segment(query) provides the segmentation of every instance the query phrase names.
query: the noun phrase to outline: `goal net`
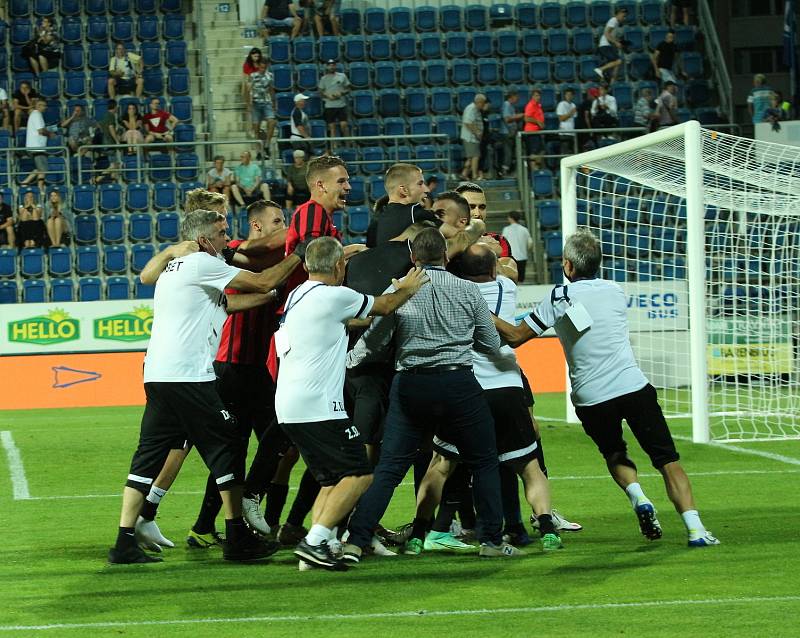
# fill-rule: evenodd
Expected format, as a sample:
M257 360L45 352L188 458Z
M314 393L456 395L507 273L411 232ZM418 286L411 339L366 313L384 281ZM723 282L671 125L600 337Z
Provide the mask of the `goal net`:
M601 238L603 250L602 277L619 282L627 295L631 341L643 371L658 390L666 417L691 419L694 441L721 440L732 441L800 437L800 372L798 368L800 297L800 148L761 142L703 129L695 121L562 160L562 229L565 237L579 227L587 227Z

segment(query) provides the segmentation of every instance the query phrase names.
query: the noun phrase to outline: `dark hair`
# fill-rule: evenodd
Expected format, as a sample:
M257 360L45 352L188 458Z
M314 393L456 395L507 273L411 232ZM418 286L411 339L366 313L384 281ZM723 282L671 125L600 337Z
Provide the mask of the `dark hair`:
M386 205L389 203L389 195L383 195L377 200L375 202L373 206L373 214L377 215L381 213Z
M259 200L248 205L246 208L248 218L248 222L252 220L255 216L260 214L269 208L275 208L282 211L282 206L271 200Z
M438 229L428 228L420 232L411 243L411 251L415 259L426 265L439 265L444 262L447 250L447 244L445 238Z
M331 155L324 155L319 157L316 157L309 161L306 173L306 182L310 185L319 174L333 168L340 167L347 168L346 164L340 157Z
M448 200L455 202L458 206L461 214L461 218L469 220L471 219L471 215L469 203L467 201L462 195L455 191L446 191L436 196L435 201Z
M473 244L462 253L459 262L459 267L460 275L465 278L486 276L491 274L497 262L497 258L493 251L486 246L481 244Z
M508 217L509 217L515 221L518 222L522 219L522 215L520 211L514 210L508 212Z
M257 47L253 47L248 53L245 61L249 61L253 55L257 53L259 56L263 58L263 55L261 49Z
M472 192L482 194L484 193L484 189L476 183L469 182L462 183L454 189L456 193L462 194L466 192Z
M112 110L117 107L117 101L114 99L110 99L107 103L107 109Z

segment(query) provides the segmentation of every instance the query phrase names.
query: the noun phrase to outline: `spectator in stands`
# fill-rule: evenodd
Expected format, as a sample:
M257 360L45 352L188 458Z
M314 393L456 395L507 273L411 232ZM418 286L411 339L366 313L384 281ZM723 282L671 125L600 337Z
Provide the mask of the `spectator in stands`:
M340 32L338 18L336 15L338 0L313 0L313 7L314 23L318 36L323 36L327 32L326 23L329 23L330 29L330 33L335 36L339 36Z
M490 119L491 105L487 98L480 112L483 126L480 147L479 175L485 178L494 179L497 164L498 152L502 152L502 142L498 131L492 128Z
M306 153L302 150L298 149L293 151L293 163L284 169L287 186L285 206L288 210L293 210L295 201L304 202L310 199L310 193L306 178L307 167L306 158Z
M502 174L509 174L513 169L515 162L514 163L516 133L519 129L520 123L524 117L524 113L517 113L516 106L519 100L519 95L517 91L512 89L506 93L506 98L503 104L501 116L500 131L502 138L502 147L503 153L502 157L501 170Z
M121 116L120 122L122 130L122 138L124 142L130 145L127 150L127 154L135 154L136 151L133 145L143 144L144 138L142 131L143 122L138 106L134 103L128 103L126 113Z
M44 222L42 218L42 208L35 202L34 192L29 190L23 195L23 202L18 210L17 233L17 240L19 248L27 248L44 247L47 240L47 230Z
M65 218L63 203L59 191L54 190L49 194L48 205L48 212L46 224L46 228L51 247L58 247L63 245L63 241L68 229L67 222Z
M329 138L337 137L337 122L343 138L349 136L348 113L346 97L350 90L350 81L344 73L337 71L337 66L335 60L329 59L326 64L326 71L320 80L318 88L323 98L323 117L327 124ZM332 139L328 146L332 152Z
M430 175L425 181L429 193L434 194L438 191L439 187L439 178L435 175ZM432 205L432 199L431 202Z
M522 215L520 211L513 210L509 212L507 217L508 225L503 228L502 232L502 236L509 242L511 250L511 257L517 262L518 283L523 283L525 278L526 265L529 251L533 246L533 242L529 230L521 223Z
M267 60L263 58L257 62L257 68L249 77L249 94L251 118L255 140L261 138L261 124L266 121L266 129L264 153L269 158L270 146L277 122L274 107L275 98L274 77L267 67Z
M90 129L96 125L95 121L87 116L82 105L74 105L72 113L60 122L60 126L66 130L66 140L70 150L74 153L78 152L78 148L83 145L91 143L92 137Z
M462 180L483 180L483 175L479 173L480 150L483 131L483 121L481 112L488 99L484 94L478 92L473 101L464 110L462 117L462 123L460 137L464 148L465 164L461 174Z
M28 60L32 70L35 74L57 68L61 53L60 43L58 33L51 17L44 16L35 31L34 39L22 47L22 55Z
M46 109L46 101L40 98L35 102L35 108L28 117L26 132L26 147L34 160L35 168L20 184L25 185L37 180L40 192L44 192L44 179L48 169L46 147L48 139L56 134L45 125L43 114Z
M143 89L142 61L139 55L127 51L123 43L117 43L115 47L115 55L111 59L109 65L109 71L108 90L110 98L114 98L118 95L129 95L135 92L135 97L141 97Z
M206 190L213 192L221 193L230 200L231 186L234 174L230 169L224 166L225 158L221 155L214 156L214 166L207 172L206 181Z
M0 191L0 246L7 248L15 247L16 243L16 237L14 229L14 221L13 212L8 203L4 202L3 194Z
M31 87L31 82L24 80L19 85L18 90L12 94L13 103L12 107L14 111L14 130L17 131L21 128L25 127L30 113L36 109L36 102L40 95Z
M613 95L608 94L608 89L606 85L600 85L597 98L593 101L591 109L591 122L593 128L613 128L618 125L617 106L617 102Z
M657 101L657 107L656 111L660 127L670 126L678 123L677 108L678 104L675 96L677 92L677 84L668 81L664 85L664 87Z
M754 125L763 121L765 112L770 106L771 95L773 91L766 83L766 76L760 73L753 76L753 86L747 99L748 109Z
M594 101L600 93L598 87L592 87L584 94L584 98L578 105L578 110L576 120L576 128L580 130L583 129L591 129L591 108ZM592 136L584 133L578 135L578 145L580 150L586 150L594 145L591 144Z
M265 0L261 13L262 37L266 39L269 35L269 30L273 28L280 28L291 29L290 37L293 38L299 35L302 25L302 20L298 13L296 6L291 0Z
M574 103L574 90L569 88L564 91L561 101L557 105L556 110L556 114L559 120L559 130L563 132L560 136L560 152L564 155L568 155L575 152L575 137L573 133L578 111L577 107Z
M692 0L672 0L671 4L670 23L673 28L677 23L679 8L681 12L682 24L688 26L690 23L690 10L692 7Z
M4 88L0 87L0 126L5 129L11 131L11 110L7 93Z
M619 68L623 61L622 58L623 47L622 30L621 26L624 22L627 15L627 9L623 7L618 7L614 15L607 22L600 40L597 52L600 59L601 65L593 70L604 82L606 80L605 73L611 71L611 82L615 81Z
M786 114L781 105L782 101L781 96L776 92L772 92L770 107L765 112L763 121L772 124L772 130L776 132L781 130L780 122L785 119Z
M259 166L251 162L251 156L250 152L246 151L241 154L240 158L241 164L234 169L235 181L231 186L231 192L235 200L240 207L244 207L260 199L267 201L271 199L269 188L267 184L262 182L261 170Z
M108 147L100 150L97 154L103 155L108 158L109 164L116 170L119 166L119 153L118 149L112 146L123 143L121 140L117 109L117 101L112 99L108 101L108 108L106 113L101 120L96 123L98 130L95 139L96 143Z
M675 36L675 31L671 29L667 32L664 40L657 45L651 57L656 78L662 83L669 81L675 82L674 66L676 53Z
M147 144L158 142L168 143L173 141L173 135L172 130L178 122L176 117L162 108L160 99L156 97L150 99L150 112L146 114L142 118L146 134L144 141Z
M532 132L544 130L544 117L543 108L541 104L541 90L535 89L531 92L531 97L524 110L524 132ZM536 170L541 164L541 160L540 156L542 147L542 137L539 135L525 135L524 139L526 151L529 161L529 166L530 170Z
M294 107L290 115L290 138L293 148L305 151L307 156L311 154L311 143L303 140L311 137L310 128L310 120L304 109L308 96L299 92L294 97Z
M642 89L639 97L634 106L634 122L639 126L645 127L649 130L654 130L658 128L658 122L659 118L656 112L656 104L654 99L652 90L648 88Z
M249 116L250 106L250 85L249 76L257 70L259 62L264 59L261 49L253 46L250 50L243 64L242 96Z

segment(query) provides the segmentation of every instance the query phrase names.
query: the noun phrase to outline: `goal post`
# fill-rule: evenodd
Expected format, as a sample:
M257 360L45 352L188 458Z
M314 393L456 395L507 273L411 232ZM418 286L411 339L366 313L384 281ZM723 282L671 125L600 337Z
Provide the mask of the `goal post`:
M695 120L630 140L608 145L561 160L562 231L564 240L579 227L587 227L600 237L603 249L602 277L618 282L627 296L631 343L645 375L657 388L666 417L690 419L694 442L750 440L800 437L800 383L798 379L798 318L800 306L800 148L765 143L703 129Z

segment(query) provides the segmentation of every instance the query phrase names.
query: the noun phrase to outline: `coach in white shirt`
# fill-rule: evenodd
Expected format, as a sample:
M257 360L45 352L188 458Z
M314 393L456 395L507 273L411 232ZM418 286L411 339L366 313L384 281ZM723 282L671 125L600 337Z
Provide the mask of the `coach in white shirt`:
M134 530L142 504L171 449L194 445L215 477L223 502L226 521L226 542L222 556L228 560L251 560L267 556L277 550L277 545L257 540L247 529L242 518L242 484L245 458L239 452L242 442L235 421L225 408L215 389L214 359L227 313L249 309L263 304L271 298L274 288L285 280L301 261L299 256L291 255L276 266L261 273L245 271L226 264L221 254L228 241L226 217L218 212L197 210L185 215L181 225L182 239L197 242L201 251L171 260L158 280L155 291L152 332L144 364L145 409L142 419L139 441L124 490L119 532L116 543L109 553L110 563L146 563L160 560L145 554L138 546ZM227 298L224 291L228 287L247 293Z
M663 476L668 496L686 525L689 547L699 547L720 544L705 528L695 508L690 482L679 461L679 457L659 404L656 391L638 367L629 339L626 295L616 283L596 278L602 261L600 241L588 231L579 231L568 238L564 246L563 261L564 273L570 284L557 286L518 327L500 320L496 321L500 335L515 347L553 327L560 340L567 360L572 391L571 398L584 429L598 447L614 480L626 493L637 516L642 534L650 540L661 538L662 530L653 505L640 487L636 466L626 453L627 447L622 434L623 418L654 466Z
M370 316L390 314L409 299L429 279L422 269L413 267L401 281L393 280L395 292L374 297L341 286L345 273L344 251L340 243L332 237L321 237L309 242L305 264L310 278L294 290L287 299L280 327L275 336L275 345L280 361L275 400L277 418L285 432L296 445L307 466L322 487L314 507L312 526L308 534L296 547L295 555L307 564L335 570L344 570L347 566L331 553L327 543L335 537L335 528L352 509L372 480L372 470L359 432L349 419L345 410L343 396L348 338L347 325L350 320L362 320Z

